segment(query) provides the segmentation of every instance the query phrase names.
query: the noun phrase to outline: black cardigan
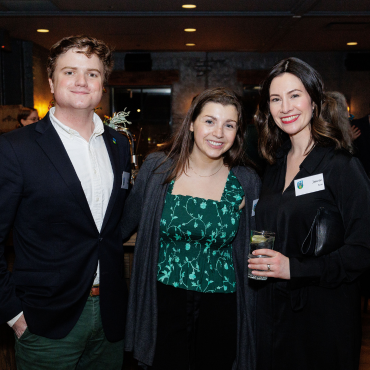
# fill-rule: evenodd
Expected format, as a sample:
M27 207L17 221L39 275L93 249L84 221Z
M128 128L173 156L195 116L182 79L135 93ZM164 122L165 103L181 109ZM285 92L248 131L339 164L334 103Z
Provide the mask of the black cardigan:
M157 264L159 249L159 239L160 221L168 185L163 183L168 175L168 170L171 165L170 160L156 170L165 158L163 153L154 153L147 158L139 172L133 188L125 204L122 222L122 232L124 238L128 238L133 231L138 227L131 281L126 328L125 347L127 351L133 351L134 356L140 363L151 366L154 358L157 332L157 296L156 292L157 272ZM250 287L247 275L247 266L250 232L255 226L255 219L251 217L253 201L259 197L260 185L260 180L258 176L252 169L244 167L234 167L233 171L244 191L246 204L243 210L240 220L238 232L233 242L233 259L236 277L237 297L237 318L238 322L237 335L237 356L232 370L256 370L255 341L255 308L256 302L254 290Z

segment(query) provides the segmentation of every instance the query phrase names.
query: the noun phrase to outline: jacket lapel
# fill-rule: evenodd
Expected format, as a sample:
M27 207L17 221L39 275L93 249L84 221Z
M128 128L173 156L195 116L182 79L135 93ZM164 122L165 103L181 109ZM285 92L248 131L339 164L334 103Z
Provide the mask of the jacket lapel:
M44 152L48 157L60 175L91 222L96 226L93 218L81 184L68 155L60 138L50 120L48 113L43 120L37 122L35 130L41 134L36 140Z
M102 227L102 231L108 221L112 211L121 186L121 179L122 173L120 173L119 158L119 152L118 145L113 142L113 137L110 133L108 129L104 126L105 132L104 130L103 136L113 170L114 176L112 192L110 198L104 218ZM121 134L117 132L117 135L121 135Z

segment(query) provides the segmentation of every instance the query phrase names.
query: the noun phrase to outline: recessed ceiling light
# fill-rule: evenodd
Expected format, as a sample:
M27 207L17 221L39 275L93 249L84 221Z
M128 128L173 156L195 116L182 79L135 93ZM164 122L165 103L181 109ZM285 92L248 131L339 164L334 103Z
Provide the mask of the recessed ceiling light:
M195 43L186 43L186 46L195 46Z
M303 17L300 15L292 15L294 16L291 18L299 19Z
M47 33L50 31L47 29L37 29L37 32L42 33Z
M356 42L348 42L347 45L352 46L359 44Z
M192 9L196 8L196 5L192 4L186 4L182 5L182 8L188 9Z
M197 30L194 28L187 28L183 30L186 32L194 32Z

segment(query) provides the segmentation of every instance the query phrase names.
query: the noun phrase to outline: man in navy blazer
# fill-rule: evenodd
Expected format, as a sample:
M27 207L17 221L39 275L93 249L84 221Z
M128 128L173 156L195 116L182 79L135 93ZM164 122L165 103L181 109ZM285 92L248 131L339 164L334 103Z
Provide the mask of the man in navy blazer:
M45 369L121 369L123 360L123 343L127 289L124 277L124 257L119 224L126 195L131 166L128 139L105 125L93 111L101 99L103 89L113 65L111 51L103 42L87 36L72 36L61 40L51 48L48 63L48 74L51 91L54 95L55 107L40 121L0 137L0 319L14 328L16 339L16 357L18 369L36 370ZM8 272L4 254L4 241L13 226L15 261L12 273Z

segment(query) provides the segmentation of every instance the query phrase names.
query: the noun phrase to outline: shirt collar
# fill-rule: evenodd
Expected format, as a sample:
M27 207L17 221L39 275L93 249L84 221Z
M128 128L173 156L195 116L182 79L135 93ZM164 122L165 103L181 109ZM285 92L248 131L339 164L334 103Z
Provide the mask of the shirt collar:
M66 133L80 136L78 132L75 130L64 124L54 116L55 111L55 107L52 107L49 111L50 119L53 124L56 125L62 129ZM94 130L91 136L95 137L100 135L104 133L104 125L102 121L99 116L98 116L95 112L93 116Z
M312 150L306 157L301 164L299 168L303 168L310 174L314 172L314 171L321 162L327 153L334 150L334 146L326 147L316 145ZM282 144L282 146L278 150L276 155L277 159L277 164L280 165L285 162L287 154L291 148L291 142L292 141L288 140Z

